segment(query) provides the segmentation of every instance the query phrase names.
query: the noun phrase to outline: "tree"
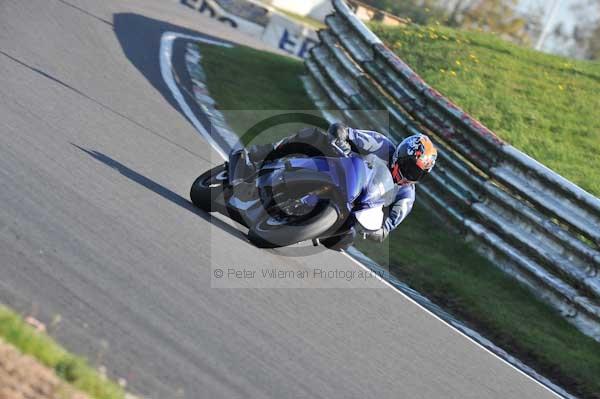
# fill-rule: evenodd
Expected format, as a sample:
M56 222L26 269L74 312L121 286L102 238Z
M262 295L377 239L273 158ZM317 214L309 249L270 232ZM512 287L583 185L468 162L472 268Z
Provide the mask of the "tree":
M587 48L586 55L588 59L595 60L600 60L600 23L598 23L596 27L592 32L589 38Z
M480 29L498 34L509 40L526 45L539 29L539 23L541 13L536 13L527 18L518 15L515 9L519 0L392 0L362 0L372 6L402 17L408 18L417 23L425 25L437 21L453 27L462 27L472 29Z
M573 36L576 46L583 58L595 60L600 59L600 0L587 0L575 4L571 7L576 12L578 22L574 29Z
M452 27L457 27L461 26L465 13L472 7L475 5L476 1L472 0L455 0L450 2L446 2L446 7L449 12L446 24Z
M416 23L424 25L429 24L435 21L441 21L446 19L446 10L439 6L439 1L435 0L405 0L401 1L393 0L361 0L364 2L372 6L403 18L408 18Z
M469 28L480 28L484 30L496 33L506 38L519 43L529 43L529 38L527 32L527 20L516 14L515 10L518 0L483 0L476 3L471 7L465 10L461 26Z

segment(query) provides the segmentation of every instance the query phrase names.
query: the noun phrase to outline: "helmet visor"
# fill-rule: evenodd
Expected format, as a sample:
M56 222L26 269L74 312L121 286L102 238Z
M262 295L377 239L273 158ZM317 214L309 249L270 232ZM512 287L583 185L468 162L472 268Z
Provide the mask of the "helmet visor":
M399 160L399 165L400 171L403 177L412 182L416 182L423 178L427 173L427 171L420 168L415 163L410 160Z

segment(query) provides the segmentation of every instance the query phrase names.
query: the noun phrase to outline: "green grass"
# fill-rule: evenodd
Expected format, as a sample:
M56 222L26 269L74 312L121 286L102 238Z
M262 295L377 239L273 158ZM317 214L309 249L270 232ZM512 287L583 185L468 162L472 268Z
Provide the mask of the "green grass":
M200 49L204 57L201 62L209 79L210 94L217 100L220 110L225 116L232 129L240 136L245 145L272 142L298 129L300 125L292 123L279 125L261 132L259 136L246 133L255 123L278 113L271 111L302 110L316 115L320 115L312 102L304 93L304 88L298 76L304 72L303 63L291 58L280 56L243 47L231 49L201 44ZM278 81L277 85L270 84L274 78Z
M553 309L536 299L531 293L478 254L461 237L449 232L416 202L415 210L390 238L390 257L382 255L382 247L364 242L357 246L382 264L389 264L390 270L406 282L461 319L466 321L500 346L554 380L573 393L585 397L600 399L600 344L582 334L565 320ZM240 47L229 49L218 48L202 45L201 50L204 55L202 64L207 73L209 90L224 113L235 118L238 114L226 110L252 109L307 109L313 108L297 76L303 72L303 64L288 58ZM237 126L245 124L228 118L230 123Z
M508 43L493 35L470 31L459 31L437 26L424 26L412 25L392 28L374 24L370 26L381 39L430 84L505 140L596 196L600 195L600 78L600 63L574 60L542 53Z
M100 399L121 399L125 397L125 392L117 385L103 378L82 359L69 353L48 336L38 332L24 322L20 316L0 304L0 337L5 341L13 345L23 353L30 355L55 372L58 377L93 398Z
M600 344L581 333L564 319L553 309L533 296L529 290L523 287L480 255L459 236L454 236L423 207L417 204L413 212L390 237L389 254L382 252L380 247L367 242L358 243L357 247L382 265L388 265L391 273L459 318L467 322L497 345L511 353L546 376L553 379L570 392L589 398L600 398Z

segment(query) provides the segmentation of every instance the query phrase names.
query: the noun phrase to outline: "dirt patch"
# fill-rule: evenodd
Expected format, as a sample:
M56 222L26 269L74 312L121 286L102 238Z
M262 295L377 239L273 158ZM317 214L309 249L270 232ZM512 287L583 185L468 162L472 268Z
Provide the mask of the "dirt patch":
M89 399L89 397L77 391L61 380L55 375L53 370L43 365L30 356L24 355L11 345L0 340L0 399Z

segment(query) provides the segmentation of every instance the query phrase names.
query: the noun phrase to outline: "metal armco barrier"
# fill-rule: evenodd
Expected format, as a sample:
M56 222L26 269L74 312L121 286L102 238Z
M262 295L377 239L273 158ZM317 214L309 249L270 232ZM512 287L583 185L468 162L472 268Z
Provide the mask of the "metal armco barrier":
M422 133L429 135L439 148L440 156L435 170L425 183L419 186L419 195L431 209L477 244L477 248L499 267L533 290L537 295L557 309L584 333L600 341L600 278L597 271L600 266L600 200L500 139L492 132L459 108L426 83L359 20L342 0L332 0L336 12L325 19L328 29L318 32L322 44L313 48L306 62L309 84L322 95L319 107L346 110L388 110L390 117L390 126L379 126L375 120L349 120L357 126L373 126L398 141L411 134Z

